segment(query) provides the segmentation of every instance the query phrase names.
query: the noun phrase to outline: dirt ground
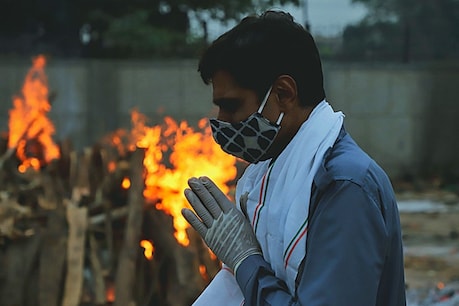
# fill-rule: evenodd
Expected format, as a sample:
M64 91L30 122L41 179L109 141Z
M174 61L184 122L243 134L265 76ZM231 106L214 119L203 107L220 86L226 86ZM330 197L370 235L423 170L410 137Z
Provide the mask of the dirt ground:
M459 241L458 237L459 221L459 212L453 213L443 213L439 214L435 213L401 213L401 219L405 249L405 264L406 282L409 287L420 287L436 285L442 282L446 283L454 281L459 281Z
M415 201L431 201L434 203L443 203L442 208L438 210L434 209L424 209L409 211L406 205L401 209L400 214L405 253L405 272L407 288L431 288L456 281L459 281L459 197L457 193L448 191L435 189L434 190L412 193L414 192L403 192L397 194L397 199L405 204L411 205L417 205Z

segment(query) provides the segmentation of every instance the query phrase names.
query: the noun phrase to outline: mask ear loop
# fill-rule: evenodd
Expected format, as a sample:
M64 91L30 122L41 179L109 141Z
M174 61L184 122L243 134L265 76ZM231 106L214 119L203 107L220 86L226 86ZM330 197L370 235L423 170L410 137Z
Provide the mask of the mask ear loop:
M281 112L277 121L276 120L276 125L280 125L281 122L284 116L284 114L285 113Z
M262 103L259 108L257 112L260 114L261 114L263 110L265 105L266 105L269 95L271 94L272 86L270 86L270 87L264 98Z

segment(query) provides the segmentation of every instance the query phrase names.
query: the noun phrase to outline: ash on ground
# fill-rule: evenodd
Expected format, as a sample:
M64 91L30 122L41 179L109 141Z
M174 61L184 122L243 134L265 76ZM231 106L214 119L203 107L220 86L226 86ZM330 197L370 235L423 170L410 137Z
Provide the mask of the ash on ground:
M399 207L404 247L406 284L407 288L407 306L459 306L459 197L457 193L438 190L419 193L405 193L396 195Z
M455 282L444 286L432 288L427 288L407 289L407 306L459 306L459 282Z

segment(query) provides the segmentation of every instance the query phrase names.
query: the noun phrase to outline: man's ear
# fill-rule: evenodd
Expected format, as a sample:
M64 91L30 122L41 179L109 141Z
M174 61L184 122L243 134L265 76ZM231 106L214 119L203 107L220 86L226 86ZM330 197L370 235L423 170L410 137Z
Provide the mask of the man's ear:
M273 91L277 94L280 108L284 112L298 105L299 101L296 81L289 75L280 75L276 80L273 85Z

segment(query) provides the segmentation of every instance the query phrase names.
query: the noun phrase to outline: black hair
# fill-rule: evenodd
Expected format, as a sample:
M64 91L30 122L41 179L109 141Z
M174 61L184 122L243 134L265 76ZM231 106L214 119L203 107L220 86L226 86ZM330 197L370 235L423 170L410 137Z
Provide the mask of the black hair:
M323 85L323 74L320 56L312 35L299 24L295 22L292 16L287 12L269 10L258 16L248 16L241 20L239 24L215 40L205 51L200 60L198 69L205 84L209 84L217 71L223 70L229 73L241 87L254 90L261 98L280 75L289 75L297 82L298 95L302 106L315 106L326 97Z

